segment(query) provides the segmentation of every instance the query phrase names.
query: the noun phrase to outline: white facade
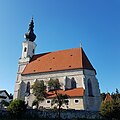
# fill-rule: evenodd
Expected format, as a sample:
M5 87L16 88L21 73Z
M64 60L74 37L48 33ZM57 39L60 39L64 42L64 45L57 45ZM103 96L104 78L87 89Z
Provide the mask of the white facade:
M25 68L26 66L27 65L34 54L36 45L34 42L28 41L26 41L22 43L23 48L22 53L22 55L20 59L19 58L18 67L17 80L16 81L14 93L14 99L19 98L19 94L21 89L20 90L21 85L20 87L22 81L21 78L21 74Z
M28 83L30 87L34 84L34 81L39 80L37 81L43 80L47 86L47 82L51 79L49 78L56 79L56 77L59 81L61 85L61 89L65 90L66 89L70 89L74 87L79 88L84 88L84 96L81 98L78 97L73 99L74 98L68 100L70 100L69 108L74 108L71 106L75 106L74 109L78 109L91 110L98 111L100 106L100 93L98 81L96 78L96 74L94 68L93 70L83 69L62 70L58 71L44 72L39 73L25 74L23 75L22 73L24 70L27 64L29 64L29 63L31 59L34 54L36 45L33 41L25 40L27 41L23 42L23 48L21 58L19 59L18 68L17 79L15 85L14 95L14 99L20 99L24 100L29 104L27 105L32 106L32 102L35 100L35 96L32 93L32 89L30 89L30 94L26 94L27 88ZM50 104L46 103L46 101L45 101L39 105L45 107L51 107ZM74 104L74 99L78 99L80 105ZM72 81L74 81L74 84L72 84ZM30 38L32 37L30 36L29 36Z
M50 79L51 78L57 78L61 84L63 89L65 89L65 87L70 88L71 86L70 84L66 84L69 86L66 86L65 82L67 77L70 81L73 77L76 82L76 87L78 88L83 87L85 90L85 92L81 106L85 106L80 109L91 110L99 110L100 104L100 93L98 81L95 76L95 72L92 70L87 70L78 69L74 70L68 70L62 71L50 72L35 74L22 75L19 83L19 87L18 91L19 97L17 96L14 96L14 100L15 98L21 98L19 99L25 100L27 101L29 106L32 106L32 102L34 101L35 97L32 93L32 90L30 90L30 94L29 97L26 97L26 95L27 83L30 82L31 87L37 79L38 81L43 80L44 80L46 84ZM92 92L93 96L89 96L88 81L89 80L91 80L92 88ZM44 105L45 108L46 106L45 102L44 102L39 106ZM47 107L49 107L48 105Z
M23 42L22 46L23 44L22 57L21 56L22 59L28 57L32 57L33 56L35 52L36 44L34 42L28 41L27 41Z

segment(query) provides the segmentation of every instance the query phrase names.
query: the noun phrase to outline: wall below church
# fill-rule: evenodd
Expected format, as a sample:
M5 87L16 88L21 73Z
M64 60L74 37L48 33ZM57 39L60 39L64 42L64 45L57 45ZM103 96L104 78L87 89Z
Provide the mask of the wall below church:
M68 105L65 105L65 104L61 107L64 109L69 109L80 110L84 110L83 97L71 97L73 98L68 98L68 102L69 100ZM39 103L39 108L45 108L50 109L56 107L56 105L51 106L51 103L52 99L45 99L43 102ZM32 104L33 101L32 100L36 98L34 97L36 96L30 95L27 100L28 100L28 104L31 108ZM75 102L77 99L78 102L77 103ZM49 100L49 104L48 102Z

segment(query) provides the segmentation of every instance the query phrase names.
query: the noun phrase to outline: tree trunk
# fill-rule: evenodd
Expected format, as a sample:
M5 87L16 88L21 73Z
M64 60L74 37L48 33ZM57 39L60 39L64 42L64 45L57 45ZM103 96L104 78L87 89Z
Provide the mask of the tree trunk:
M60 107L59 105L58 112L58 119L60 120L60 114L61 110L60 112Z

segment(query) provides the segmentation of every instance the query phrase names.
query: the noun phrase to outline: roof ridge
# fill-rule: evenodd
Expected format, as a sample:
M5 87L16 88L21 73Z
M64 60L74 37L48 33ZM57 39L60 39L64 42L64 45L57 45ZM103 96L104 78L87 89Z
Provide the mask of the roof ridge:
M82 67L84 67L83 64L83 51L82 47L80 47L81 49L80 48L81 56L81 63Z
M70 50L75 49L81 49L79 47L77 48L70 48L62 50L53 51L45 52L38 54L34 54L33 56L45 54L49 53L53 53L57 52Z
M86 64L89 64L89 65L87 65L88 66L90 67L88 69L93 69L95 71L96 74L96 71L88 58L82 47L81 47L81 51L82 53L81 52L82 60L81 61L82 61L82 66L83 68L86 68L85 66L86 66ZM85 63L86 63L86 64Z
M30 61L26 66L23 72L21 73L24 74L37 73L42 72L40 73L44 72L48 72L64 70L81 69L95 70L90 62L83 49L81 48L83 47L78 47L80 48L73 48L64 50L60 50L52 52L43 53L41 54L37 54L32 57Z

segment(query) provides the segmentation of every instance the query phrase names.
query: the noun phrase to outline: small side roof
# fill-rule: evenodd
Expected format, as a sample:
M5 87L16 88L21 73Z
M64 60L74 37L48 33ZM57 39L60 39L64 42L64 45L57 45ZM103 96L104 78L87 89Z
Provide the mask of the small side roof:
M10 99L12 99L12 95L11 97L6 90L0 90L0 94L3 93L4 91L9 98ZM0 98L4 97L5 99L6 96L2 96L0 95L2 97Z
M110 94L108 93L107 92L104 102L111 101L113 100Z
M69 96L70 97L83 97L84 95L84 89L82 88L76 88L69 90L64 90L66 91L62 90L57 90L57 94L58 93L65 95L65 94ZM56 97L56 95L54 91L50 92L48 92L48 94L47 98L52 98Z

